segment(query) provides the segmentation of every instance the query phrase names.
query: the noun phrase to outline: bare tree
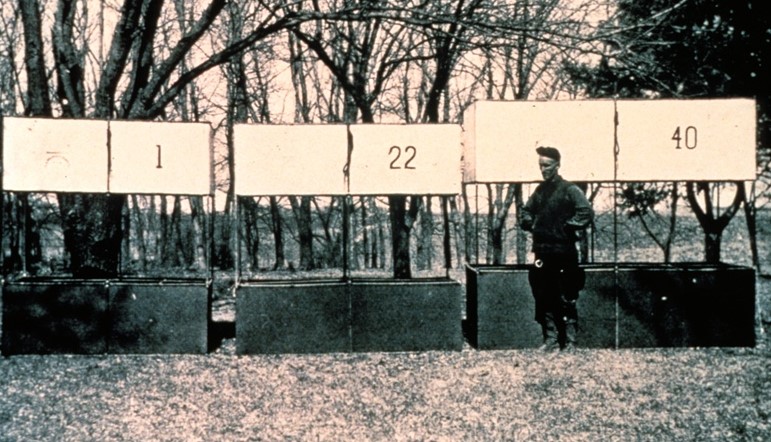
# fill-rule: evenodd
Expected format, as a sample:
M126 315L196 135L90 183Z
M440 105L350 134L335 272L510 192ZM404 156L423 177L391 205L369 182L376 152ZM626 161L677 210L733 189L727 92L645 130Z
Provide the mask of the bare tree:
M719 200L719 194L723 185L711 185L706 182L686 182L687 198L704 232L705 244L705 261L709 263L720 263L722 233L741 206L743 195L743 184L739 182L731 184L735 188L734 197L727 207L723 208L714 202Z
M204 57L199 57L200 62L180 72L180 64L199 49L197 45L219 17L227 2L223 0L212 0L205 4L184 33L181 29L175 45L159 54L154 43L159 25L160 11L164 2L160 0L123 0L118 11L110 44L95 81L93 108L87 109L84 98L85 82L83 59L85 39L80 34L89 31L74 27L74 12L81 3L74 0L57 0L54 31L56 62L54 66L57 104L64 116L103 118L153 119L163 115L167 108L192 81L213 68L228 62L258 42L283 30L319 16L311 10L282 15L276 10L272 10L239 39ZM64 225L65 246L70 253L73 273L80 276L117 274L122 236L121 215L126 198L119 195L103 195L63 194L58 197ZM40 2L36 0L18 0L19 9L24 27L27 100L25 114L38 116L54 116L44 50Z
M15 8L9 3L4 3L0 10L0 48L2 48L2 52L0 52L0 112L4 115L11 115L16 112L19 100L21 94L17 93L20 88L20 68L17 64L17 51L20 44L21 36L19 23L20 17L20 9Z
M304 49L293 33L287 33L290 59L291 76L295 94L295 122L302 123L312 123L311 110L311 105L309 99L309 76L306 72L303 56ZM308 270L316 267L313 252L313 229L311 213L311 196L290 196L290 201L296 221L300 251L299 258L299 269Z
M0 10L0 45L2 51L0 55L0 115L13 115L17 109L19 95L16 91L20 89L20 70L17 64L17 49L20 45L19 21L21 13L34 15L33 11L16 9L9 4L3 4ZM7 232L10 239L11 249L11 254L8 267L17 270L25 270L35 263L36 257L31 253L40 247L39 240L39 235L34 235L30 227L34 224L32 216L28 194L14 194L7 197L9 207L15 209L7 211L8 217L4 218L9 229L2 229L3 232ZM29 48L38 51L34 56L42 56L42 49ZM46 106L42 102L38 107L42 109ZM32 20L40 20L39 16ZM31 53L28 49L27 56Z
M677 181L666 185L653 186L642 183L631 183L623 186L620 193L620 205L627 210L627 214L632 218L638 219L646 233L662 251L665 264L671 262L671 252L674 239L677 221L677 211L679 199L679 187ZM666 202L669 210L665 217L658 211L656 206Z
M744 183L738 190L742 199L749 237L749 243L752 256L753 265L761 272L761 261L759 256L757 230L757 216L758 210L766 207L769 203L768 198L764 198L771 192L771 150L767 149L760 149L758 152L758 181L751 183Z
M140 270L143 272L147 270L147 244L145 236L147 231L142 209L137 195L132 195L131 200L129 216L133 216L136 235L136 241L138 252L138 257ZM130 238L130 235L125 235L129 238ZM124 230L128 232L130 230Z
M477 92L478 50L488 48L506 56L518 36L525 37L527 56L538 53L549 55L534 59L532 70L523 62L521 72L504 78L502 96L510 98L515 79L528 78L530 86L549 80L535 72L546 72L576 47L576 38L583 36L576 6L554 1L446 0L405 6L400 2L264 2L200 0L189 6L178 0L169 5L161 0L121 0L117 6L88 11L86 2L74 0L50 0L55 7L53 32L43 32L39 0L18 0L18 13L24 26L25 87L23 101L26 115L135 119L197 119L207 115L194 82L217 67L226 66L233 106L226 127L237 121L272 121L273 110L268 107L271 81L256 49L259 43L268 41L288 54L294 73L298 121L374 122L378 115L393 112L412 122L456 121ZM116 274L124 230L121 220L127 199L119 195L64 195L59 196L65 242L72 259L72 270L76 275ZM388 196L394 276L410 277L409 239L420 209L428 209L429 202L418 196ZM313 237L308 214L315 203L314 199L291 200L298 226L302 266L313 267ZM115 24L105 50L96 50L88 33L102 35L105 19L90 20L93 13L114 15L107 21ZM383 224L369 230L374 214L372 201L361 200L358 207L361 232L379 232ZM410 78L414 69L420 74L417 89L395 87L397 77ZM161 210L159 222L172 235L171 212ZM524 11L536 16L551 7L560 15L543 15L545 21L525 19ZM340 211L340 200L324 211L316 211L319 220ZM323 237L333 251L337 242L334 231L326 229ZM240 29L230 28L230 16L241 13ZM51 36L52 57L46 57L44 34ZM402 96L400 110L389 97L397 89ZM321 81L317 61L334 81ZM362 250L371 249L374 237L363 238ZM487 69L491 73L504 70L491 64ZM235 203L231 188L226 207ZM230 223L230 212L226 212L224 225ZM333 229L333 220L327 219L326 228ZM377 233L379 244L388 236ZM379 245L376 256L387 248ZM193 223L191 231L204 227ZM431 212L424 210L426 224ZM233 32L227 39L220 32Z
M331 72L336 81L345 93L344 121L351 122L356 121L356 113L360 115L361 121L368 123L374 122L374 104L384 89L388 79L392 76L400 64L405 62L407 57L402 38L406 31L405 26L398 24L390 24L381 19L376 18L359 23L350 22L342 26L331 24L327 27L317 21L309 30L299 27L293 29L295 36L307 46ZM409 236L415 217L406 215L416 213L420 203L415 197L407 211L407 197L402 195L390 195L388 199L391 215L391 229L394 276L398 278L411 278L409 243Z

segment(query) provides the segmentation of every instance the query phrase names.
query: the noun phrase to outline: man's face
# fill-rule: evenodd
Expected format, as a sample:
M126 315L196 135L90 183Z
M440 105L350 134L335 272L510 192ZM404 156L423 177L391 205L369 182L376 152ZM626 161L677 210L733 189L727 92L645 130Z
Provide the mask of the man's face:
M560 163L556 160L545 156L539 156L539 165L542 176L545 181L548 181L555 177L559 168Z

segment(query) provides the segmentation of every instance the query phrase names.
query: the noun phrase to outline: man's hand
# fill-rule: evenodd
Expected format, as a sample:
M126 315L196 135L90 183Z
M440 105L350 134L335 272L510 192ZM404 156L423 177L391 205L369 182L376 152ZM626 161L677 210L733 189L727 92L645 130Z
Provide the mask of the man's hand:
M533 226L533 220L532 216L529 211L528 211L521 205L517 208L518 222L521 228L526 231L531 231Z

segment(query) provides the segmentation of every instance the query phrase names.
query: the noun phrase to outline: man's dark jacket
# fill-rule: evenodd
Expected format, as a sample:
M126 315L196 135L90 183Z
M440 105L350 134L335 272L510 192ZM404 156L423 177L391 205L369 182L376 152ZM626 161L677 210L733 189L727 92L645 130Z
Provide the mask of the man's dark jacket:
M523 229L533 233L533 251L537 256L575 253L576 231L587 227L593 219L593 210L582 190L557 174L553 179L540 183L520 212L520 224Z

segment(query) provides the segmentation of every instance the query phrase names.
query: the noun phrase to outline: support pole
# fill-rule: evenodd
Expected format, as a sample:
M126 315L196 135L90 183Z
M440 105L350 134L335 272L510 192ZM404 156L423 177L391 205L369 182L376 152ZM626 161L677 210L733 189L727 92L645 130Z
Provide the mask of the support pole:
M4 251L5 251L4 244L4 236L5 232L4 228L5 214L5 193L3 185L4 168L2 162L4 151L3 149L4 145L3 141L4 139L4 118L0 115L0 293L5 282Z
M618 132L619 118L616 98L614 101L614 145L613 149L614 155L613 199L613 268L615 311L616 322L615 327L615 348L619 348L620 343L618 317L619 319L619 290L618 292L619 280L618 251L618 158L620 151L620 147L618 137Z
M240 280L241 274L241 240L240 217L239 215L240 211L240 206L238 202L238 195L234 195L233 200L233 215L231 223L231 230L233 233L230 240L235 250L231 253L235 256L234 269L234 288L233 286L234 294Z
M205 234L208 234L208 249L207 270L209 277L207 284L210 288L209 293L209 301L211 306L214 283L215 276L214 267L214 259L216 252L215 230L216 212L216 189L214 165L213 133L210 128L209 137L209 199L209 212L208 216L204 218L208 221L208 229L206 229ZM211 316L211 308L209 308L209 313ZM231 177L232 181L236 177ZM231 161L235 161L234 157ZM238 283L236 278L235 283Z
M589 236L590 245L589 246L589 254L591 262L594 262L594 249L597 244L597 234L594 222L592 222L592 228L591 233ZM589 184L591 190L590 191L593 196L594 194L594 182Z
M204 244L208 244L208 251L206 259L207 271L208 277L207 286L210 288L209 293L210 293L209 297L210 303L212 299L213 285L215 276L214 271L214 255L216 251L214 236L215 231L214 227L214 223L216 212L216 203L215 194L212 192L207 199L209 203L208 206L209 214L204 218L208 224L203 234L207 237Z
M448 205L448 196L442 196L442 209L444 229L443 243L444 255L444 262L446 273L446 277L450 278L450 271L452 266L451 251L450 223Z
M19 254L21 258L21 271L24 276L28 276L28 257L29 253L28 236L30 232L30 227L28 222L29 210L29 193L25 192L17 193L17 207L20 212L18 220L21 224L20 229L21 233L20 235Z
M350 280L349 269L349 255L350 227L349 223L350 213L349 202L350 196L346 194L343 198L342 208L343 224L343 270L343 276L344 280Z
M344 184L346 193L343 197L342 207L343 211L343 279L347 281L350 279L349 274L349 249L349 220L350 216L349 212L350 186L350 169L354 145L353 134L350 125L346 125L347 135L347 152L346 163L343 168L344 178Z
M479 203L478 188L478 184L475 183L475 236L475 256L477 264L481 263L480 262L479 255L479 234L480 236L479 227Z

